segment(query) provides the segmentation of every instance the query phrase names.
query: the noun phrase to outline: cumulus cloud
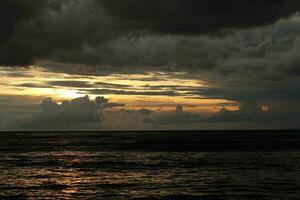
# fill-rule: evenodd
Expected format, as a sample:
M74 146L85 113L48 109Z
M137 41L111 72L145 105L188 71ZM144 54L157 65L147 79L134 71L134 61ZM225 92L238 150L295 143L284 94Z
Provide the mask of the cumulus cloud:
M89 128L98 127L102 120L102 114L101 110L108 109L106 108L120 107L124 106L124 104L109 102L109 100L103 97L97 97L94 101L90 100L88 96L76 98L69 101L64 101L60 104L54 101L50 98L45 98L42 102L40 106L41 110L38 114L28 119L22 120L17 123L21 128L37 130L64 130L83 127L90 126Z
M35 106L27 107L23 107L13 113L6 112L2 112L2 120L0 117L0 130L33 130L37 131L46 130L125 130L162 129L176 129L179 127L186 129L193 128L200 129L204 127L211 129L219 128L223 125L227 127L247 123L248 125L242 127L255 129L259 124L265 127L298 127L300 108L296 100L293 107L287 108L286 103L274 102L272 106L265 106L265 102L247 101L242 101L239 110L233 111L223 107L219 112L214 114L194 113L185 110L183 105L176 106L173 111L152 111L147 109L133 110L129 110L122 108L125 104L111 102L107 99L103 97L98 97L94 100L90 100L88 96L85 96L68 101L64 101L60 103L54 101L50 98L45 98L39 106L40 110ZM114 107L122 109L111 110L107 113L105 110ZM24 113L24 108L28 110ZM21 110L24 114L19 114Z

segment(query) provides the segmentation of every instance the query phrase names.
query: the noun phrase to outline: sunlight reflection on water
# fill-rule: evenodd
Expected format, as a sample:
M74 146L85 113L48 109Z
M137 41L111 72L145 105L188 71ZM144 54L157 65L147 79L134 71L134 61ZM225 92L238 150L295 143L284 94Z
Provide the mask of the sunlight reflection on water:
M53 150L49 150L49 142L39 141L47 146L47 150L14 151L0 151L0 199L74 199L78 198L101 199L176 199L184 200L189 199L252 199L297 199L300 195L300 152L296 151L268 152L176 152L124 151L101 151L89 150L82 146L83 150L78 150L77 146L64 145L57 147ZM66 144L64 140L55 144Z

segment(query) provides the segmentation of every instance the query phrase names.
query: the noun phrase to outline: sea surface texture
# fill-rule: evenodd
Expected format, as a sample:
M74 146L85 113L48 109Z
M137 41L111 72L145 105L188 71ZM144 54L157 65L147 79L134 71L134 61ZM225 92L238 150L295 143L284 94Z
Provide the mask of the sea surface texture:
M254 132L220 132L108 132L78 133L74 132L56 133L0 133L0 199L102 199L106 200L131 199L153 200L157 199L176 200L224 200L279 200L300 199L300 135L298 131Z

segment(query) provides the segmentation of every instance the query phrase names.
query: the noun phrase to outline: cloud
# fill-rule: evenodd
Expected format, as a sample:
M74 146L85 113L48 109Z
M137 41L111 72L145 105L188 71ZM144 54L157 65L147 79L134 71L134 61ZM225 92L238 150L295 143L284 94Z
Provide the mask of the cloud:
M300 6L299 2L296 0L252 0L254 1L240 0L212 1L206 0L191 0L187 1L183 0L154 0L150 1L128 0L124 0L120 2L116 2L108 0L100 1L109 14L116 17L119 21L119 26L125 29L135 29L140 30L149 29L165 33L180 34L195 34L228 28L238 28L253 27L271 23L283 17L286 17L294 13L299 10Z
M230 111L223 107L220 111L220 112L209 118L204 121L211 122L262 122L264 119L264 113L261 107L257 102L253 101L244 101L243 103L242 101L238 111Z
M110 102L109 102L102 104L100 107L100 109L106 109L118 107L118 108L123 107L126 105L122 103Z
M233 100L242 100L249 97L256 100L270 98L297 98L299 82L298 78L300 19L296 14L287 19L280 19L289 16L298 10L299 6L298 1L271 0L255 1L239 1L231 0L222 2L208 1L157 1L145 2L126 0L120 2L88 0L84 1L77 1L67 0L61 1L53 0L35 4L31 1L19 1L13 0L1 2L1 9L6 10L6 6L11 6L9 27L0 44L0 65L18 65L25 66L30 64L34 61L49 70L60 71L67 73L86 73L94 75L116 73L146 73L150 71L164 71L168 73L182 71L187 73L179 78L191 78L205 81L212 87L207 90L192 88L186 89L187 94L209 98L223 98ZM93 94L142 95L155 95L178 96L178 92L185 88L164 88L162 92L152 87L153 91L130 91L128 86L120 84L109 84L100 82L95 85L81 81L57 81L48 83L49 87L59 86L83 88L100 87L110 88L87 91ZM236 29L228 33L214 38L210 33L211 31L224 29L231 28ZM23 86L44 87L44 85L27 83ZM155 15L151 15L144 9L146 4ZM1 14L1 23L6 18ZM274 23L272 26L257 26ZM206 12L207 7L214 12ZM239 29L246 27L251 29L245 30ZM143 31L149 28L153 31ZM151 78L161 80L160 77ZM18 13L13 11L21 9ZM217 13L213 17L211 13Z
M265 101L266 106L272 101L287 101L285 107L289 107L290 102L299 100L300 88L300 58L300 20L299 13L300 3L296 0L226 0L222 1L196 0L154 0L150 1L132 0L123 0L119 2L108 0L1 0L0 5L0 64L13 72L3 76L26 77L27 73L14 73L12 66L21 66L38 65L46 71L61 72L71 74L97 75L146 73L161 72L169 75L173 78L203 81L207 87L199 87L172 85L145 86L143 91L127 85L100 82L94 83L72 80L47 82L38 84L33 82L16 82L14 86L35 88L46 87L70 87L79 88L81 92L97 95L113 94L117 95L176 96L191 98L224 99L238 101L242 104L248 101L259 103ZM46 122L64 115L64 120L74 120L69 117L73 111L92 122L99 118L94 112L107 108L124 106L123 104L97 99L102 105L85 106L91 109L80 109L67 102L63 105L53 104L47 116L45 111L40 117ZM282 113L268 112L246 112L242 109L237 112L226 111L218 113L214 120L226 121L230 120L255 121L259 118L263 120L275 119L271 116L286 116ZM203 118L183 111L167 113L154 117L152 112L150 122L166 124L173 122L192 123ZM168 81L168 77L163 75L135 79L139 81ZM80 122L81 117L73 119ZM140 114L150 113L144 110ZM292 111L286 115L293 116Z
M37 131L46 130L112 130L136 130L153 129L157 130L162 129L175 129L179 128L184 129L218 129L221 127L240 127L244 128L269 127L289 128L298 127L300 109L298 101L290 102L291 101L283 102L279 101L269 102L259 102L251 100L240 102L240 110L232 111L226 108L222 108L219 112L214 114L196 113L185 111L185 106L181 105L176 106L173 111L152 111L146 108L138 110L127 110L124 104L111 102L107 99L103 97L98 97L94 100L91 100L86 96L59 103L54 101L50 98L45 98L39 106L28 104L25 98L18 97L18 102L13 102L17 98L0 98L2 103L1 108L2 120L0 120L0 130L33 130ZM107 110L114 107L122 109ZM2 109L7 107L8 110ZM248 125L240 125L246 123Z
M3 119L2 113L0 113L0 130L2 130L4 126L3 123L4 120Z
M58 81L50 81L43 83L26 83L18 84L17 86L21 87L34 88L50 88L59 87L78 88L83 88L81 89L87 88L85 89L92 88L96 88L100 87L109 88L127 89L133 86L128 85L118 84L109 83L97 82L82 81L78 80L77 80L62 80Z
M157 115L150 118L147 118L143 119L143 122L147 124L162 125L167 125L186 124L199 123L202 119L204 117L197 113L184 112L183 110L183 106L182 105L178 105L175 110L176 111L171 112L161 113Z
M139 112L138 113L142 114L143 115L149 116L152 112L151 110L147 109L141 109L137 111Z
M249 123L253 126L260 124L279 125L279 124L283 127L297 127L298 122L300 118L299 107L294 108L289 110L282 111L277 107L272 108L270 105L267 110L263 110L261 103L256 102L252 100L242 101L240 104L239 110L232 111L222 107L219 112L211 115L205 115L198 113L185 112L183 106L179 105L176 107L175 111L171 112L156 113L156 115L143 119L143 123L150 124L157 126L168 125L185 125L198 124L200 128L202 123L203 124L211 123L212 126L215 126L212 124L224 124L228 123L233 124L245 123Z
M237 30L244 28L256 27L267 24L271 24L284 17L288 17L299 10L300 4L297 0L265 0L243 1L237 0L217 1L197 0L185 1L181 0L149 1L126 0L119 2L107 0L46 0L42 1L28 0L3 0L0 5L1 9L0 20L2 30L0 48L0 65L15 66L27 66L35 63L39 63L43 60L67 64L77 64L92 65L129 66L154 66L166 64L173 64L180 65L189 62L191 66L204 67L210 67L209 59L218 59L214 56L222 56L217 53L208 56L208 60L201 62L202 58L207 57L204 49L209 47L213 51L218 50L217 44L210 44L204 41L191 40L182 38L201 34L210 35L214 31L230 28ZM169 40L168 34L174 35Z
M61 86L66 87L83 88L89 88L94 86L92 85L86 81L51 81L46 83L51 86Z
M24 83L16 85L16 86L23 88L49 88L53 87L46 84L34 83Z
M47 5L48 1L46 0L42 1L30 0L2 0L0 3L0 25L1 29L0 38L0 42L6 39L11 35L14 30L14 28L18 26L23 22L37 16L42 12L43 12L43 8Z
M81 54L81 50L68 51L68 56L64 56L64 52L58 57L53 57L53 59L59 62L72 62L76 63L66 68L61 66L53 67L46 65L47 69L64 71L68 73L74 73L74 65L87 63L88 57L94 57L95 65L94 75L100 74L121 73L146 73L150 71L177 72L185 72L191 77L208 80L220 77L231 77L232 81L237 80L247 74L247 80L251 79L255 81L258 79L268 80L271 82L298 76L297 69L299 62L298 56L299 52L300 17L296 15L291 18L279 21L272 26L261 27L253 29L235 31L222 37L198 36L160 35L158 34L144 35L133 40L128 39L126 36L108 41L104 44L88 45L89 51L82 56L87 56L87 59L79 60L77 54ZM68 60L61 60L59 57L68 58ZM72 57L76 58L74 61Z
M90 93L88 94L101 95L108 95L112 94L119 95L133 95L150 96L176 96L177 94L177 92L175 91L138 91L122 90L104 89L95 89L91 90L85 90L83 91Z
M109 83L99 82L94 83L98 86L101 86L111 88L129 88L132 86L128 85L122 84Z
M268 110L263 110L261 103L250 100L245 100L240 103L240 109L236 111L230 111L223 107L219 113L214 114L214 116L208 118L202 121L204 122L223 123L228 123L232 122L237 123L245 122L250 123L269 123L275 125L281 124L283 126L288 123L292 127L297 127L297 124L300 118L299 112L299 108L294 109L284 108L288 110L282 111L275 107L267 106Z
M71 130L79 128L80 129L91 129L94 127L99 127L101 123L102 119L102 110L115 107L120 107L124 106L124 104L109 102L109 100L102 97L96 97L95 101L91 101L87 95L83 97L76 98L69 101L64 101L60 104L54 101L50 98L45 98L42 102L40 106L41 110L38 114L31 117L19 120L16 123L20 128L28 130Z
M235 82L221 80L222 85L217 87L197 88L190 88L190 90L186 92L186 95L200 95L204 98L213 99L224 99L236 101L253 101L255 102L263 100L280 100L284 99L289 100L298 100L300 97L300 91L299 80L297 79L275 81L261 80L253 79L255 80L250 80L247 78L243 79L233 81Z
M44 12L49 1L47 0L43 1L29 0L4 0L0 2L0 25L1 29L0 38L0 65L12 65L10 66L18 65L29 65L33 59L32 54L33 49L29 49L24 46L31 41L20 41L19 38L15 38L15 34L18 29L29 21L37 17Z
M103 12L101 7L95 6L95 0L78 1L70 0L47 0L43 1L29 0L13 0L7 1L5 0L1 2L1 10L0 21L2 26L0 30L6 30L0 45L0 64L12 66L27 66L33 64L35 59L50 59L54 57L60 58L63 53L67 60L68 51L72 52L73 61L77 59L75 57L76 51L81 53L77 57L83 60L82 55L86 54L80 51L85 44L99 43L112 37L111 31L113 30L110 26L109 21Z

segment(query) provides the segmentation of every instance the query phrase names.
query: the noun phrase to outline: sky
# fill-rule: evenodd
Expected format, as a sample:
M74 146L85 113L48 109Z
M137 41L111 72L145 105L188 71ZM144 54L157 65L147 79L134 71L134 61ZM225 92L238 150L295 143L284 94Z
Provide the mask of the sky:
M73 130L77 131L104 130L191 130L254 129L293 129L300 128L300 56L300 2L296 0L174 0L125 0L119 1L101 0L0 0L0 131L40 131Z

